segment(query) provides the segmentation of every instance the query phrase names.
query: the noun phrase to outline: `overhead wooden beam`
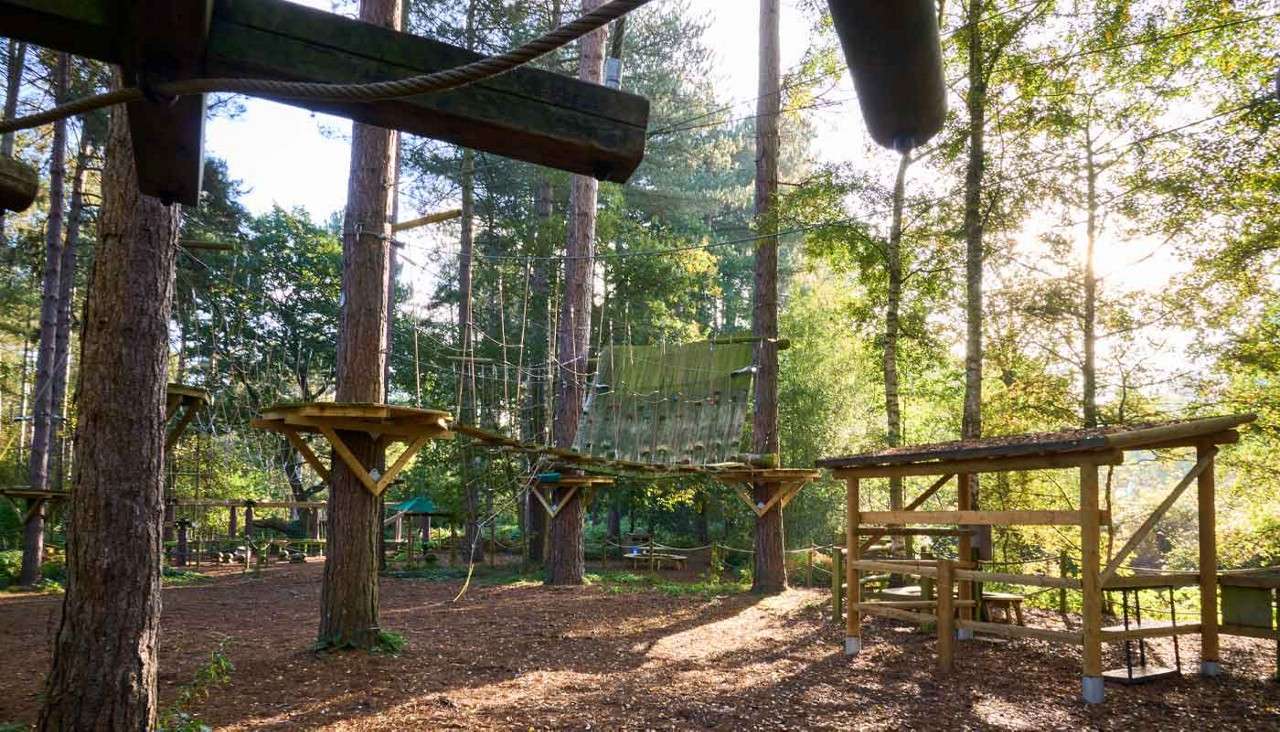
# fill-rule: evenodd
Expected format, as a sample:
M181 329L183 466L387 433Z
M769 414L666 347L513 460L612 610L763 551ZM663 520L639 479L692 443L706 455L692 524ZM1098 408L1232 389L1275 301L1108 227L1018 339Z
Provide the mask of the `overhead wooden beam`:
M1074 453L943 461L898 465L845 467L832 469L833 475L839 478L875 478L921 476L939 476L955 474L977 474L997 472L1076 468L1082 465L1118 465L1124 462L1123 452L1115 449Z
M198 205L203 173L203 136L205 109L205 95L187 95L175 100L157 97L128 104L128 115L139 189L168 203L178 202L190 206ZM214 0L127 0L116 4L125 20L118 33L123 52L122 71L126 84L138 86L145 91L157 83L199 77L204 74L204 59Z
M430 214L417 218L393 224L392 228L393 232L400 232L410 230L424 226L440 223L462 217L462 209L453 209Z

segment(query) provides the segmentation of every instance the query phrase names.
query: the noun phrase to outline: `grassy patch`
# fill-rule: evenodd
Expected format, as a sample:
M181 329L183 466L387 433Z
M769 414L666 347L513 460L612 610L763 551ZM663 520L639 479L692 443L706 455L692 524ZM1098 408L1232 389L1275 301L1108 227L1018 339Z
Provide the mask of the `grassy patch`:
M165 566L162 571L162 585L168 587L177 587L194 585L209 581L212 577L203 573Z
M606 571L588 574L586 578L589 584L595 585L612 594L624 594L647 591L656 591L674 597L712 597L728 595L747 591L750 585L737 582L728 582L706 579L693 582L682 582L671 580L658 576L625 571Z

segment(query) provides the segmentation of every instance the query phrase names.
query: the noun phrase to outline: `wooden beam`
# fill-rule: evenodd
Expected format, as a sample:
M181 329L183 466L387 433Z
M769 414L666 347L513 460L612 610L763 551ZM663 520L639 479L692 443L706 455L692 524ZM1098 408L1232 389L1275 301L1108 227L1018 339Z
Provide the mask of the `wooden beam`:
M1179 587L1197 586L1199 582L1199 572L1186 572L1182 573L1145 574L1125 576L1113 576L1102 586L1106 589L1133 589Z
M1203 454L1192 468L1147 518L1108 563L1101 575L1100 581L1104 587L1131 554L1149 534L1187 489L1212 463L1216 448L1211 447Z
M408 463L432 437L428 433L420 436L407 446L394 463L377 481L378 495L382 494Z
M378 486L366 468L334 430L326 425L318 427L328 441L339 458L366 488L375 496L381 495Z
M197 405L188 405L182 415L166 434L165 445L166 451L171 449L178 439L183 435L190 423L194 418L199 409Z
M851 569L907 575L936 578L938 571L935 564L925 565L918 565L871 560L852 559L848 565Z
M907 505L904 510L915 510L926 501L940 490L953 476L949 474L940 477L924 491L920 494ZM878 534L873 534L862 544L862 551L867 551L874 543L888 534L883 531Z
M996 582L1015 585L1050 587L1058 587L1072 589L1080 589L1082 583L1077 578L1057 577L1045 575L1017 574L991 572L968 570L955 570L955 578L962 580L984 582Z
M857 540L857 532L861 522L860 507L860 486L858 478L847 478L846 483L846 534L845 545L849 554L845 569L845 579L847 587L847 609L845 641L845 655L857 655L861 650L862 639L861 628L861 615L856 606L862 602L860 578L861 571L858 566L861 555L861 548ZM838 547L833 550L836 555L841 554Z
M1198 463L1207 463L1198 474L1198 526L1201 626L1201 674L1205 676L1216 676L1221 673L1219 659L1217 560L1216 511L1214 458L1218 449L1210 445L1202 445L1197 450Z
M915 612L886 606L881 603L871 602L850 603L850 612L857 612L889 618L919 625L934 624L938 618L932 613Z
M1024 525L1044 525L1065 526L1082 524L1086 519L1083 511L1056 510L1026 510L998 511L964 510L958 511L890 511L862 512L862 520L867 523L884 524L982 525L1001 526ZM1095 511L1096 520L1109 523L1109 515L1104 511Z
M950 672L954 666L955 622L955 602L953 598L955 574L955 568L953 562L944 559L938 561L937 589L938 593L936 614L937 624L938 667L943 673Z
M1104 450L1073 453L944 461L899 465L846 467L833 469L832 474L839 478L857 477L870 478L924 476L959 474L980 474L984 473L1077 468L1083 464L1106 465L1121 465L1124 460L1123 452L1116 450Z
M1001 636L1016 638L1028 638L1075 645L1080 645L1082 641L1082 633L1075 631L1066 631L1026 626L1021 626L961 619L955 624L960 628Z
M1191 623L1174 625L1168 622L1158 622L1156 623L1146 623L1140 626L1134 625L1127 629L1122 626L1109 626L1101 630L1101 637L1104 642L1114 642L1128 640L1167 637L1181 635L1198 634L1201 630L1200 623Z
M430 214L417 218L393 224L392 229L396 233L447 221L462 217L462 209L452 209L445 211Z
M1097 466L1088 465L1080 467L1080 514L1088 519L1081 524L1081 585L1083 601L1082 616L1083 666L1083 695L1086 703L1099 703L1103 702L1101 637L1102 591L1099 573L1100 569L1100 524L1096 517L1100 515L1098 473Z
M1255 415L1230 415L1219 417L1195 420L1107 435L1106 440L1112 447L1120 449L1144 449L1150 445L1184 439L1209 436L1232 429L1256 419Z

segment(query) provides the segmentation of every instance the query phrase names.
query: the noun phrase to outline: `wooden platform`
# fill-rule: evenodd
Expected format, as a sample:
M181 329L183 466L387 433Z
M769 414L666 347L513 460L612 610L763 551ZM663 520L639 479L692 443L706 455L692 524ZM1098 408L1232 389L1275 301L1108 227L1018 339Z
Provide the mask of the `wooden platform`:
M174 421L166 434L165 446L168 450L180 439L195 416L209 404L211 400L207 391L201 388L185 386L181 384L171 383L166 386L166 405L165 422Z
M1134 685L1152 682L1169 678L1175 678L1180 675L1177 669L1168 667L1147 665L1148 666L1134 666L1131 677L1128 670L1124 668L1113 669L1104 671L1102 675L1106 681L1128 685Z
M264 411L261 417L252 421L252 426L282 434L322 478L328 480L330 473L329 467L323 464L301 435L306 434L320 434L328 441L338 457L372 494L381 495L408 463L429 440L450 438L454 434L448 429L449 413L443 411L367 403L316 402L300 404L279 404ZM375 477L351 451L341 436L340 432L362 432L383 443L404 442L407 447L385 473Z
M596 488L615 484L611 476L591 475L567 475L559 473L541 474L530 487L529 492L543 507L550 517L554 518L580 490L589 491ZM566 489L556 500L555 491L559 488Z
M762 468L745 466L709 470L708 474L718 482L731 488L740 499L759 516L763 516L775 507L785 508L804 486L820 477L820 471L811 469L777 468ZM744 486L762 485L769 486L771 490L771 497L763 503L755 501Z
M16 488L0 488L0 496L5 496L11 498L18 498L34 500L61 500L69 498L71 494L67 491L60 491L38 490L27 488Z

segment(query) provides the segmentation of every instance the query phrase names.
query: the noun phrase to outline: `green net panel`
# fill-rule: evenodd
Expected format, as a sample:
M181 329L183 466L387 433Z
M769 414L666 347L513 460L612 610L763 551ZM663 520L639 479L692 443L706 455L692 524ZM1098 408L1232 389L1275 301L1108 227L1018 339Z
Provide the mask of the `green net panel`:
M701 465L728 461L740 451L744 420L748 412L752 381L753 343L696 342L687 344L660 346L610 346L600 352L595 379L580 421L574 447L580 452L606 459L670 465Z

